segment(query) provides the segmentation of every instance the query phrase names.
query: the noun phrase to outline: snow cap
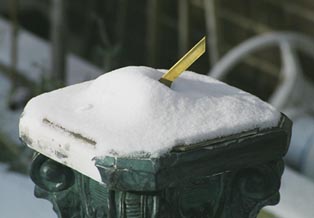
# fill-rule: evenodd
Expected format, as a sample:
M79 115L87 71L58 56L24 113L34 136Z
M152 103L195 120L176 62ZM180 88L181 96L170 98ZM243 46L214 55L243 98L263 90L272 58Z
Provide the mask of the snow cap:
M174 82L170 88L158 81L164 72L152 68L131 66L118 69L103 75L94 80L67 87L37 96L29 101L20 120L20 135L26 137L30 147L57 161L67 165L95 179L100 177L92 160L94 157L107 156L142 156L157 157L164 154L177 145L189 145L254 129L262 129L274 127L279 123L280 113L270 105L248 93L207 76L186 71Z

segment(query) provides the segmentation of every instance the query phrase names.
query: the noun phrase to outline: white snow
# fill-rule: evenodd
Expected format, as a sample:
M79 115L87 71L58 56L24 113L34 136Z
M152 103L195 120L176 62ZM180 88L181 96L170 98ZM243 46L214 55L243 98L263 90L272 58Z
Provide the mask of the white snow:
M302 175L286 167L282 178L282 182L280 190L280 195L281 195L279 204L275 206L270 206L265 208L265 209L278 217L283 218L314 218L314 183L310 180Z
M46 200L40 199L35 198L34 193L34 185L31 180L27 177L16 173L8 172L5 165L0 164L0 191L1 195L0 200L1 200L0 207L0 217L3 218L56 218L57 216L53 211L51 203Z
M262 129L272 127L277 125L281 114L271 106L252 95L206 76L190 72L185 72L175 81L170 89L158 81L163 72L147 67L125 67L103 75L93 81L83 83L61 89L35 97L25 106L24 115L20 121L20 135L28 135L32 140L31 147L59 162L65 162L69 166L99 181L99 175L92 161L93 157L107 155L133 156L142 153L148 154L154 157L161 155L177 145L187 145L215 138L233 134L257 128ZM74 137L73 133L81 135L85 139ZM58 156L57 153L65 154L66 158Z

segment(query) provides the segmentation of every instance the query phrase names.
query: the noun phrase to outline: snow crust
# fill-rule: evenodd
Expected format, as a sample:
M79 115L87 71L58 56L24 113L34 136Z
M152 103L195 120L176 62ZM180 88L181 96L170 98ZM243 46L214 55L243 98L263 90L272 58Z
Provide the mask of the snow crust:
M31 147L62 163L60 156L56 155L56 149L67 157L66 164L74 167L80 165L79 169L89 175L91 166L82 164L81 158L91 160L96 156L134 156L143 154L155 157L162 155L177 145L187 145L215 138L238 133L248 130L269 128L277 125L281 114L270 105L250 94L209 77L191 72L184 72L169 88L158 81L164 72L149 67L124 67L100 76L96 80L82 83L40 95L32 99L25 108L24 113L20 121L20 135L26 134L33 140ZM93 174L98 178L96 169ZM75 137L79 134L79 138Z

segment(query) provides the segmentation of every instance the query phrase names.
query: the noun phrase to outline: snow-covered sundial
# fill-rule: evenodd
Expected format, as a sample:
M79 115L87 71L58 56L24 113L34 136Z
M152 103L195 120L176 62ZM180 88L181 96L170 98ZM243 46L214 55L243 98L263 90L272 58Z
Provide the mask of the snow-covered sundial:
M160 210L159 206L165 207L172 202L177 201L172 209L176 217L187 217L191 211L202 214L212 213L216 217L248 217L247 213L256 213L263 205L277 202L279 184L282 171L282 158L289 145L291 121L271 106L253 95L206 76L185 70L205 51L205 40L203 39L168 71L141 66L132 66L121 68L105 74L94 80L70 86L37 96L28 102L20 119L20 138L32 149L74 171L76 176L70 184L76 187L77 176L97 182L109 192L109 206L105 205L107 215L127 213L127 206L113 206L120 203L117 199L127 202L127 193L136 192L134 196L129 194L134 201L139 198L139 213L153 214ZM233 185L238 186L238 192L244 199L249 198L255 203L235 215L225 215L241 208L240 202L237 209L219 205L224 199L230 203L237 200L239 196L233 194ZM43 178L39 174L50 169L42 170L39 165L45 163L42 156L39 161L34 160L34 168L41 172L32 171L35 183L43 189L49 189L50 185L37 181ZM226 186L232 187L227 192ZM138 217L153 217L147 215Z

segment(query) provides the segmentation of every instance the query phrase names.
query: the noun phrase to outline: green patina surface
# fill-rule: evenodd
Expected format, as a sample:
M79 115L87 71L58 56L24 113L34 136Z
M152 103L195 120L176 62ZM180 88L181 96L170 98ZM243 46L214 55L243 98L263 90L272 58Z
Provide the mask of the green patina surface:
M36 185L35 193L37 197L47 199L53 203L54 209L60 218L103 218L107 217L132 218L154 218L158 217L165 218L187 217L208 218L255 218L263 206L276 204L279 200L280 179L283 171L283 165L282 156L286 153L290 139L291 123L287 118L283 116L280 124L274 128L260 131L256 130L249 132L206 142L188 148L183 146L177 147L167 154L159 158L144 158L104 157L96 159L96 166L100 172L103 183L99 183L79 173L40 154L35 155L33 162L31 176Z

